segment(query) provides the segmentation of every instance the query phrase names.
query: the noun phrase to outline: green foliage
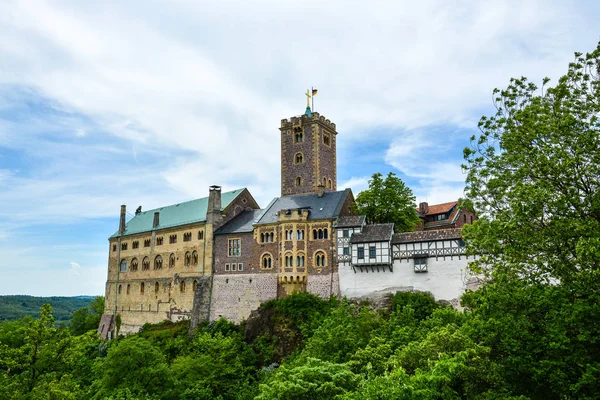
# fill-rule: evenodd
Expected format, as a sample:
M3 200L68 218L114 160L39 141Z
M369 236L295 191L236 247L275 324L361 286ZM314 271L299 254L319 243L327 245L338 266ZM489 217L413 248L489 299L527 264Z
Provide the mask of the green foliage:
M73 335L80 335L91 330L97 330L102 315L104 311L104 297L99 296L94 298L88 307L82 308L74 311L69 326L70 330Z
M481 134L472 137L471 146L464 151L467 173L467 195L483 219L463 229L471 253L482 255L473 265L474 270L500 281L523 280L533 284L557 281L580 292L600 290L600 45L592 52L585 55L578 53L555 87L547 87L547 78L541 91L525 78L512 79L506 90L494 90L497 113L491 117L482 117L479 124Z
M382 173L375 173L369 181L369 189L363 191L359 193L356 199L357 209L358 214L365 215L368 223L394 223L396 232L414 231L419 221L415 203L416 199L410 188L399 178L394 173L390 172L384 179Z
M41 307L45 304L50 304L53 309L53 313L54 317L57 322L68 322L75 310L87 307L95 298L88 296L66 297L37 297L22 295L8 295L6 296L0 296L0 321L13 320L19 319L29 315L35 318L39 318Z

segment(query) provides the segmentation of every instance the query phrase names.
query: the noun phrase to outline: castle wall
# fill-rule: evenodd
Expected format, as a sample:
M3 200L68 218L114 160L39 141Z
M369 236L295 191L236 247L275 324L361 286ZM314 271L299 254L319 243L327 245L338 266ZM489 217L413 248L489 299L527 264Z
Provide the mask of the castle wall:
M469 260L466 256L457 256L435 257L427 257L427 272L416 273L414 269L414 259L396 259L393 263L393 273L386 267L379 267L379 272L368 267L363 267L363 273L357 268L355 273L350 263L340 263L339 268L340 290L342 296L353 297L365 295L372 292L394 287L399 287L421 291L431 292L437 300L450 300L460 297L464 291L469 276L466 270Z
M230 321L238 323L249 317L251 312L259 307L261 303L277 298L277 274L238 274L234 275L213 275L212 298L210 313L210 320L213 321L224 317Z
M325 275L309 275L308 278L306 288L307 292L314 294L324 299L328 299L332 296L339 296L340 292L339 283L339 276L337 272L336 272Z

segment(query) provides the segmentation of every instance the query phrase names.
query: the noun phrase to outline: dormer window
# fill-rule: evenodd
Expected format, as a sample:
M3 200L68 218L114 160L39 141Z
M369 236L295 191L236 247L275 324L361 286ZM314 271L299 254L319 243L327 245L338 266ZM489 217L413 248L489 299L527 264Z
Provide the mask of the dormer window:
M439 214L435 216L435 220L438 221L445 220L446 218L446 214Z

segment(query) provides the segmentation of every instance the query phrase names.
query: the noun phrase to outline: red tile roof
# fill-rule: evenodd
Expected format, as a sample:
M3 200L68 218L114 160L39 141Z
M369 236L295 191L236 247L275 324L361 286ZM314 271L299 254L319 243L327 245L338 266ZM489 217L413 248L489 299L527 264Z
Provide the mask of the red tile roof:
M443 213L449 211L453 206L457 205L458 201L452 201L454 202L441 203L443 204L429 205L428 208L428 212L424 215L431 215ZM419 211L419 208L417 208L417 211Z

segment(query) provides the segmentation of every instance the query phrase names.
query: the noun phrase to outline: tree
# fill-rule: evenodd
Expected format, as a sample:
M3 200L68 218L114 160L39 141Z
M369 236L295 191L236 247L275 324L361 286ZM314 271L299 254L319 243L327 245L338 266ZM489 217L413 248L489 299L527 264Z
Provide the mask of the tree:
M541 91L525 78L512 79L506 90L494 90L496 113L493 117L482 117L479 123L480 135L471 137L471 146L464 150L465 168L468 173L466 192L482 219L464 229L470 252L482 255L473 265L473 269L497 280L511 281L522 280L531 283L557 282L580 292L600 290L600 44L593 52L585 55L575 52L575 61L569 64L567 74L560 78L556 87L546 88L549 80L544 79Z
M375 173L369 181L369 189L362 191L356 198L358 214L365 215L368 223L394 223L396 232L414 231L415 227L419 221L415 203L416 199L410 188L405 185L406 184L391 171L384 179L382 173Z
M104 297L99 296L94 298L88 307L77 309L73 314L68 327L73 335L80 335L90 330L97 330L102 314L104 311Z

